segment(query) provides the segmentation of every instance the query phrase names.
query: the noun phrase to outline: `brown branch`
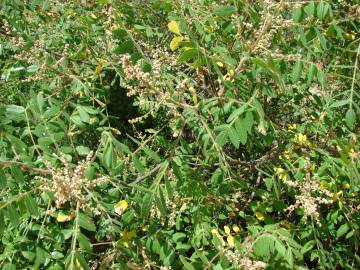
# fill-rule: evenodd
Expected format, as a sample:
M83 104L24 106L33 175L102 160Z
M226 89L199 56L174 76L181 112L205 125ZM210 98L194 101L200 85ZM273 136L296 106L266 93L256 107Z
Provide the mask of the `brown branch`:
M33 167L24 163L13 161L0 161L0 167L6 168L8 167L12 167L10 166L15 165L19 166L22 171L26 171L35 172L43 175L50 174L51 174L51 170L47 169L41 169Z
M227 157L227 161L230 165L234 165L248 167L249 170L253 170L265 164L276 160L279 158L279 154L281 150L279 147L278 142L274 142L273 145L274 145L266 154L261 157L257 159L248 161L239 160L231 158L232 157ZM220 163L215 163L216 166L220 165Z
M161 167L163 163L160 163L156 166L146 174L142 176L137 177L131 184L130 182L130 185L134 185L140 182L146 178L151 176L158 171Z

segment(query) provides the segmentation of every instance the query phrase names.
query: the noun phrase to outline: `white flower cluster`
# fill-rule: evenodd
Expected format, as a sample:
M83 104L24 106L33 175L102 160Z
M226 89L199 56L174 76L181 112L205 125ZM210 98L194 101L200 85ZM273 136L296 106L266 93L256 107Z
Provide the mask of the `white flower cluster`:
M333 200L322 197L321 195L326 196L331 198L335 195L326 189L321 188L318 182L311 180L309 175L307 175L305 181L301 183L289 180L284 180L284 183L289 186L294 188L298 188L300 191L300 195L297 195L295 204L292 205L287 208L287 211L292 212L299 207L304 208L305 217L312 217L320 225L320 214L318 210L318 206L322 204L332 204ZM315 197L312 195L315 193L319 194L319 196Z
M81 209L85 209L89 208L96 212L96 208L92 209L90 204L87 201L85 192L107 181L108 181L108 177L104 176L91 180L91 181L86 178L85 173L86 169L90 166L93 155L93 152L90 152L87 156L85 160L79 162L73 170L70 166L64 155L61 159L63 166L62 168L52 168L49 164L45 164L50 168L52 179L50 180L42 176L38 178L42 181L41 189L44 191L48 191L53 192L56 198L56 208L61 208L64 203L69 202L75 202L79 203Z
M231 250L227 250L225 253L226 258L232 263L238 266L239 268L237 269L246 270L258 270L265 269L267 265L263 262L250 259L247 255L241 255L236 249L235 251Z

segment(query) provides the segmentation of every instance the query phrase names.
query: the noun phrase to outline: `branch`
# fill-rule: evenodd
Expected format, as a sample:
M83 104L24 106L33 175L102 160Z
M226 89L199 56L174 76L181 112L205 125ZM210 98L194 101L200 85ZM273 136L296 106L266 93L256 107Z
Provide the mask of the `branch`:
M227 157L227 162L231 165L245 166L249 168L249 170L252 170L257 168L260 167L265 164L276 160L279 158L279 154L281 150L279 147L278 142L274 142L273 144L274 146L264 155L258 159L248 161L238 160L231 158L232 157ZM220 163L216 163L213 165L220 165Z
M130 185L134 185L140 182L146 178L151 176L158 171L161 167L163 163L160 163L156 166L145 175L137 177L131 184L130 182Z
M19 166L22 171L29 171L38 173L43 175L50 174L51 174L51 170L47 169L41 169L33 167L24 163L13 161L0 161L0 167L4 167L5 168L13 166L11 165L15 165Z

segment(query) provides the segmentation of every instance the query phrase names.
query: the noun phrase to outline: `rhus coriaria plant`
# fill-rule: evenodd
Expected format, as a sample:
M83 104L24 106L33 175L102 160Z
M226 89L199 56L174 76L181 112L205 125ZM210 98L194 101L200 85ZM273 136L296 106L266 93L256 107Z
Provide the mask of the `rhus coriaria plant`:
M97 0L1 0L0 8L0 269L78 269L245 270L254 269L360 269L360 210L360 122L360 6L358 1L324 1L226 0L222 1L158 0L145 1Z

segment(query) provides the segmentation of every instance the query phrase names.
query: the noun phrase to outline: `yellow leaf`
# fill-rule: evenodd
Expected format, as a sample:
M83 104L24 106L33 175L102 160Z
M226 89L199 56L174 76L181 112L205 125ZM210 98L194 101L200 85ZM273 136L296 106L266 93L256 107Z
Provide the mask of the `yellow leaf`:
M96 15L93 13L90 14L90 15L93 19L97 19Z
M284 227L285 227L285 228L290 230L291 228L291 223L287 220L282 220L281 222L280 220L280 225Z
M224 229L225 233L229 235L230 233L230 228L228 226L224 226Z
M81 265L78 259L76 259L76 265L79 269L83 269L81 266Z
M180 29L178 23L175 21L170 21L168 24L168 29L172 32L178 35L180 35Z
M215 63L220 67L224 67L224 64L222 62L219 61Z
M66 215L62 213L58 213L57 217L57 221L61 223L69 221L73 218L72 217L71 215Z
M103 66L100 65L96 66L95 71L96 75L97 74L101 73L102 69L102 67Z
M340 191L338 192L332 196L332 200L335 202L336 201L343 195L343 191Z
M126 241L130 241L131 240L136 236L136 231L134 230L130 230L132 231L124 231L124 233L122 235L122 240Z
M116 214L120 215L126 210L128 206L128 202L125 200L121 200L121 201L117 203L114 207L115 213L118 213Z
M236 234L237 233L241 230L240 229L235 223L233 226L233 230Z
M234 241L234 237L232 235L228 235L227 238L227 243L228 243L230 247L234 247L235 245Z
M192 99L195 105L196 104L198 103L197 95L195 93L192 97Z
M102 58L100 58L99 61L98 61L100 66L103 66L104 65L106 61Z
M113 24L112 27L112 29L116 30L120 28L120 25L118 24Z
M264 216L261 212L257 211L255 213L256 218L260 221L264 221L265 217Z
M174 51L179 47L180 43L183 39L183 37L179 36L181 37L175 37L171 40L170 44L170 48L173 52Z
M105 107L106 105L106 104L96 98L93 99L102 107Z
M299 133L295 135L294 140L295 143L301 145L305 145L307 142L307 135L300 133Z
M345 189L350 189L350 184L348 183L344 183L343 186Z

